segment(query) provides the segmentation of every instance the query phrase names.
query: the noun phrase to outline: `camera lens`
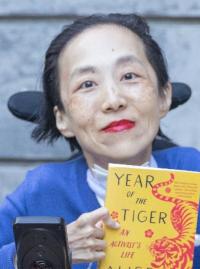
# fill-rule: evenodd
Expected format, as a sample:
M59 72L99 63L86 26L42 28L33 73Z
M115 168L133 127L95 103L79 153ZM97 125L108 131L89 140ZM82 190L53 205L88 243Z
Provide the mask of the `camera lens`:
M39 261L32 262L34 263L32 264L30 269L53 269L52 265L48 262L43 260Z

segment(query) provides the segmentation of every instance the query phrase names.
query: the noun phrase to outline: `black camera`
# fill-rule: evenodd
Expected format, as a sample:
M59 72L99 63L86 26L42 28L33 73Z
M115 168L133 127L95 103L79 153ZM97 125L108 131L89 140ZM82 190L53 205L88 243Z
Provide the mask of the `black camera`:
M71 269L71 260L68 247L64 220L59 217L17 217L14 223L13 227L16 246L17 258L17 263L18 269Z

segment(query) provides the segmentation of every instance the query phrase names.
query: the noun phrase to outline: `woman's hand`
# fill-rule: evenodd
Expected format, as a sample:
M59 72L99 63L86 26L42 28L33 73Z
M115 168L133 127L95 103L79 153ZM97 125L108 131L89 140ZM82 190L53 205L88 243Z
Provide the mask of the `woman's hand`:
M105 252L106 244L102 237L104 237L103 222L107 226L114 229L119 229L119 224L112 220L107 209L103 207L98 209L91 212L82 214L78 219L67 226L67 234L69 247L72 253L72 263L88 262L102 260L105 256Z

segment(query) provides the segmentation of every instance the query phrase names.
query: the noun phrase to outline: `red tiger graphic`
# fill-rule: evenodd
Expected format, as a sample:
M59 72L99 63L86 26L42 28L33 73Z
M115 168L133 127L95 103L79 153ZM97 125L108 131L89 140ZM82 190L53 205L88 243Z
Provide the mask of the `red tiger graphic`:
M198 204L188 201L177 198L169 197L162 195L158 193L159 188L170 185L174 180L174 174L171 173L169 181L158 183L152 187L152 194L158 199L164 201L173 203L174 207L172 208L170 218L171 218L171 222L178 235L174 238L163 237L163 238L157 240L151 244L150 249L151 254L154 256L154 260L151 264L152 268L169 269L191 269L192 267L193 251L194 245L193 226L196 219L197 212L198 208Z

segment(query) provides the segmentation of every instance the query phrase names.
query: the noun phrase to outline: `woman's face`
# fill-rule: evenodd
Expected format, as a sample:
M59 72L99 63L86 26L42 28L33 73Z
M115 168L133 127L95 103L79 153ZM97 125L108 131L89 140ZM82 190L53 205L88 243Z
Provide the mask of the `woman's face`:
M128 29L115 25L98 25L86 30L70 41L59 57L59 67L60 93L65 112L59 110L55 106L55 111L57 126L61 133L67 137L71 137L75 136L81 147L90 167L95 163L103 167L107 167L108 162L132 164L141 164L150 159L152 146L152 142L158 130L160 120L167 112L170 105L171 97L170 84L165 90L165 94L161 97L158 88L158 83L156 75L146 56L143 43L139 37Z

